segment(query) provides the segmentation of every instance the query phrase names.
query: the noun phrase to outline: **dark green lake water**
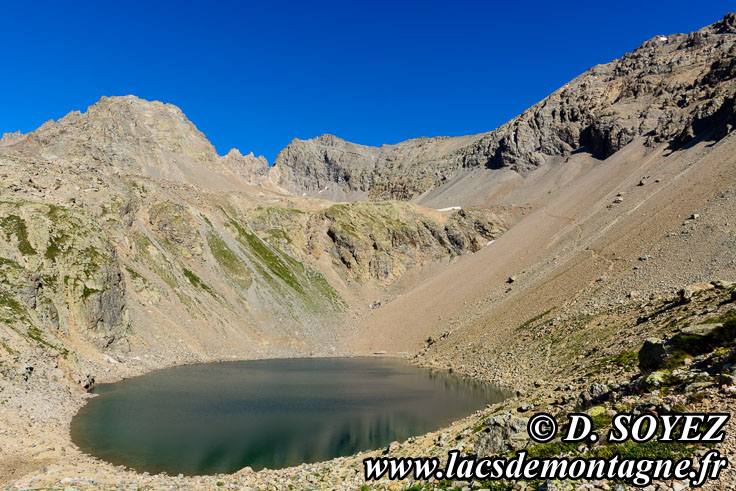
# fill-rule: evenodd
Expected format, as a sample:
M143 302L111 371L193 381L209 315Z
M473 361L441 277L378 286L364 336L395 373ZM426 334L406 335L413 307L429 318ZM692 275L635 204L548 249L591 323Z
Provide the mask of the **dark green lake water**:
M380 358L312 358L268 360L191 365L162 370L114 384L100 385L93 391L100 395L90 400L73 419L71 429L72 439L83 451L117 465L124 465L140 471L193 475L234 472L246 466L254 469L283 467L325 460L379 447L436 429L504 397L503 391L461 377L414 367L400 360Z

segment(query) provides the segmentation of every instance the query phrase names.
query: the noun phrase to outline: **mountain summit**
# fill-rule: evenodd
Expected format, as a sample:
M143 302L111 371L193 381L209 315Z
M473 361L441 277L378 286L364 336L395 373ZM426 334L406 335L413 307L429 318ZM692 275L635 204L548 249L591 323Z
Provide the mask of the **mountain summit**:
M230 172L249 182L266 173L269 164L263 157L243 156L235 148L224 157L219 156L214 147L177 106L156 101L148 101L130 95L117 97L103 97L85 112L74 111L57 121L50 121L24 137L13 133L4 139L20 151L52 160L72 163L83 166L104 167L113 171L139 174L192 183L209 183L213 181L212 173Z

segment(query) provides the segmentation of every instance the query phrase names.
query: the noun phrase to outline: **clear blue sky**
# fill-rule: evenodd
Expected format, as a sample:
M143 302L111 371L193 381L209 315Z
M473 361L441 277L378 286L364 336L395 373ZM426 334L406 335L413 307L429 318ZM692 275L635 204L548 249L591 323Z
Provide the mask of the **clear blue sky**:
M727 11L736 9L732 1L682 2L676 1L560 2L462 2L343 1L339 2L148 2L5 2L0 9L0 131L30 131L50 118L57 119L72 110L84 110L104 95L132 95L177 104L223 154L233 147L265 155L271 163L280 149L295 137L306 139L327 132L362 144L377 145L422 136L469 134L492 130L593 65L619 57L655 35L691 31L720 19Z

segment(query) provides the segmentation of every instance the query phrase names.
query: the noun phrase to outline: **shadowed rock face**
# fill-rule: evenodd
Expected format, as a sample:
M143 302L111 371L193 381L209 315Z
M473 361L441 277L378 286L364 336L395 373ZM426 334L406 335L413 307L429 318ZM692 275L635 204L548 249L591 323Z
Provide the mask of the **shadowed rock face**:
M315 215L309 222L312 237L310 243L317 244L332 257L338 269L347 276L362 281L372 280L384 285L392 283L411 267L449 255L459 255L480 250L486 243L500 235L502 231L495 216L486 210L462 210L451 215L445 224L441 224L424 215L406 203L389 202L377 204L355 203L334 205Z
M331 135L324 135L311 140L294 140L277 157L273 168L280 185L295 192L316 192L331 186L347 193L363 192L371 199L409 199L443 183L464 168L510 168L522 174L554 158L563 158L578 150L588 151L600 159L608 157L639 136L644 136L649 146L671 141L674 148L679 148L695 138L720 138L732 130L734 123L734 78L736 71L736 14L727 14L720 22L687 35L658 36L644 43L634 51L608 64L595 66L520 115L492 132L457 138L423 138L380 147L368 147L347 142Z

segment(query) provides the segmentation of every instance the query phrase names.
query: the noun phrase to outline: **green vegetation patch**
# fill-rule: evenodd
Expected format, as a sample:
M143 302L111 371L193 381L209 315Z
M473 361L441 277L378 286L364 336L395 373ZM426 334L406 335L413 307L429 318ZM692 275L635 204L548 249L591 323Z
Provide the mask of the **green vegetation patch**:
M101 291L93 288L89 288L85 285L83 288L82 297L82 299L86 299L92 295Z
M18 241L18 250L24 255L34 255L37 253L28 240L28 233L25 221L20 217L16 215L9 215L0 219L0 223L5 233L7 240L10 240L11 235L15 235Z
M527 453L527 458L547 458L572 453L576 451L576 448L581 444L571 442L553 441L555 442L544 443L533 445L526 449Z
M183 273L188 280L189 280L192 285L207 292L211 295L216 298L216 294L212 288L205 283L193 272L187 268L183 268Z
M615 355L611 357L610 361L614 364L621 367L628 369L632 369L638 365L638 352L635 350L624 350Z
M145 280L141 274L140 274L129 266L128 265L124 265L125 268L128 272L132 279L145 281Z
M520 326L516 329L521 330L525 329L529 327L533 324L542 319L551 313L554 309L554 307L538 315L531 318L520 325Z
M591 371L586 375L590 376L612 368L612 366L616 366L626 370L632 370L638 367L638 350L624 350L616 354L604 358L596 362L591 367Z
M0 268L4 268L6 267L14 269L23 269L21 265L16 261L12 259L8 258L0 257Z
M280 279L291 288L301 294L306 294L303 287L294 273L289 267L284 259L259 238L255 234L249 233L233 220L229 222L238 232L239 241L249 249L268 269L271 273Z
M671 355L665 364L665 368L672 369L681 366L686 358L691 358L711 351L717 348L732 348L736 346L736 312L730 312L722 317L710 320L709 324L722 323L723 325L716 328L706 335L702 335L683 332L676 335L673 339L674 348Z
M593 449L588 456L609 459L617 454L621 459L640 458L667 458L678 459L687 457L693 454L697 447L691 443L687 442L660 442L655 439L644 443L640 443L629 441L618 444L608 444Z
M44 257L55 262L60 253L64 252L64 244L67 243L70 237L61 233L60 235L51 235L50 237L49 244L47 248Z
M212 253L218 263L229 277L237 284L243 288L248 288L252 282L250 271L245 263L233 252L219 235L213 231L207 232L207 242Z
M208 217L203 214L200 213L200 215L209 227L214 228L213 224L212 223L208 218Z
M227 227L234 229L238 241L247 255L253 259L252 266L273 289L285 293L289 290L296 294L307 306L316 311L322 311L326 308L330 310L337 309L344 305L344 301L320 273L303 264L275 246L270 244L253 233L248 231L235 220L231 216L225 209L220 208L228 218ZM270 217L268 223L281 224L287 219L304 212L288 209L278 209L278 214L269 208L260 210L262 214ZM274 238L280 233L273 234L271 229L264 232ZM227 255L221 255L218 261L223 260L227 261Z
M11 348L8 344L3 341L0 341L0 344L11 356L17 354L17 352Z
M45 346L58 352L65 357L70 353L67 349L59 347L43 339L42 333L38 328L34 327L29 327L27 333L28 337L32 339L40 344Z
M599 430L607 427L611 425L613 418L609 416L604 413L599 413L601 414L596 414L591 416L594 431L595 430Z
M15 319L25 317L25 308L8 292L0 289L0 316L4 321L9 322Z

